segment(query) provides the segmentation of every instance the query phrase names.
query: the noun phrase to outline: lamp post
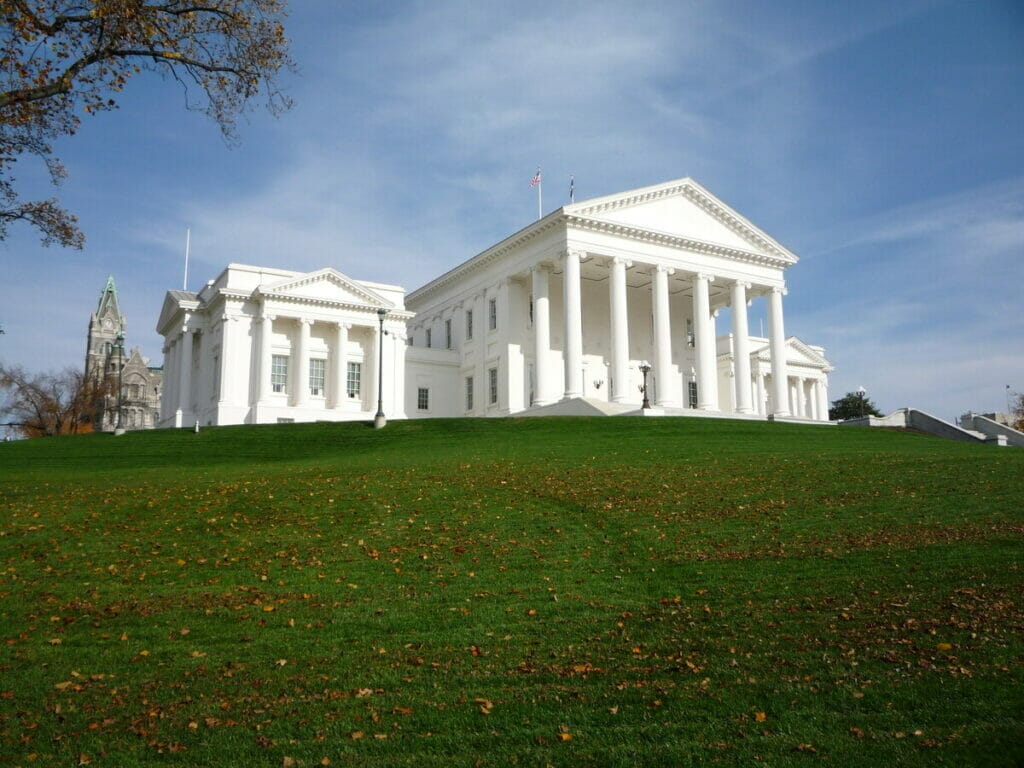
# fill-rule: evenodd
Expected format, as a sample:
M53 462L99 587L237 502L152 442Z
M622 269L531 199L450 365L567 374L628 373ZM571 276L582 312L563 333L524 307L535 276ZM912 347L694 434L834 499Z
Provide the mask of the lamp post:
M642 410L650 409L650 404L648 396L647 381L647 376L651 369L651 365L647 361L643 361L639 367L643 375L643 379L642 392L643 396L642 405Z
M863 418L865 415L865 405L866 389L862 386L860 386L857 391L860 401L860 416Z
M378 407L374 422L374 429L380 429L386 425L386 420L383 408L383 340L385 332L383 327L384 321L387 311L382 307L377 310L380 331L378 345L379 356L378 363Z
M116 338L115 347L118 357L118 381L117 404L117 418L115 426L114 435L117 436L123 435L125 431L123 424L123 407L122 403L123 389L123 367L124 345L124 337L122 332L119 332Z

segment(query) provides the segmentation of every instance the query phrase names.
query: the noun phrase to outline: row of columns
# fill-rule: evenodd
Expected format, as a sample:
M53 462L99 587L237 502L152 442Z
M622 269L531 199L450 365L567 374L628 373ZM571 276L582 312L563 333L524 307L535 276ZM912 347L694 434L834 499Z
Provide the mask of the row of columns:
M710 304L710 285L716 277L705 273L696 273L693 278L693 296L698 408L707 411L719 411L717 376L716 337L714 319L718 312ZM570 250L563 255L563 291L565 334L564 373L564 399L581 397L583 393L582 372L582 313L580 278L581 252ZM625 402L630 394L624 384L628 380L629 346L626 271L633 263L617 256L610 261L610 281L611 373L615 384L612 402ZM550 386L550 268L543 263L532 267L536 393L535 405L544 405L556 401ZM746 307L750 282L736 281L731 285L732 328L734 340L736 410L740 413L752 413L749 356L749 335ZM782 303L783 287L771 287L768 307L772 377L772 411L777 416L789 415ZM670 370L672 357L668 280L675 270L661 265L651 265L654 333L654 375ZM658 387L657 405L674 405L669 387Z
M327 407L336 409L341 407L346 400L347 388L347 353L352 323L336 322L334 326L334 353L330 358L331 362L329 395L327 399ZM308 318L297 317L293 318L298 323L299 332L294 355L294 391L289 393L290 404L297 407L307 406L309 399L309 371L311 327L315 321ZM265 313L256 318L260 325L259 338L259 367L257 393L258 402L265 403L271 398L272 344L273 321L277 319L276 315ZM366 360L372 359L372 364L364 367L364 374L368 368L374 372L374 382L361 381L363 394L372 383L372 392L378 391L376 377L380 375L376 362L379 357L378 351L381 341L379 324L364 326L372 329L374 334L374 354L365 356Z
M165 420L173 418L175 426L182 426L186 417L190 416L191 406L191 385L194 329L188 326L189 318L187 315L177 338L171 340L164 350L165 360L165 372L162 385L163 389L161 397L161 418Z

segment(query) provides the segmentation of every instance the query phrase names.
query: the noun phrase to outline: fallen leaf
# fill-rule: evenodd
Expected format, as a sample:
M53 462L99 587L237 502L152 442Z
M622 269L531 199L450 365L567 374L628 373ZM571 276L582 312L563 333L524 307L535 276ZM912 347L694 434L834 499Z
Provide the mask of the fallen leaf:
M757 712L755 715L755 722L764 722L767 720L767 716L765 712Z
M351 739L356 740L364 738L365 734L361 731L356 731L351 734Z

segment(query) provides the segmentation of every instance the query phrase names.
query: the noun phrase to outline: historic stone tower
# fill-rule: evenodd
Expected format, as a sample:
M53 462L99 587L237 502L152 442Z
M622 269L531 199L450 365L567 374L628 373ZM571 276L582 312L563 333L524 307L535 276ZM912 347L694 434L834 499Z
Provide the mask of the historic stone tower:
M124 345L126 318L120 311L114 278L110 275L101 293L97 309L90 317L85 365L86 383L95 394L94 431L113 431L118 423L118 408L120 404L121 424L125 430L155 428L159 418L160 391L162 383L162 368L150 367L137 348L127 351Z
M88 329L85 374L88 381L99 384L110 375L118 373L118 336L123 341L126 325L126 319L120 312L114 279L112 275L107 278L106 286L101 292L97 310L91 315Z

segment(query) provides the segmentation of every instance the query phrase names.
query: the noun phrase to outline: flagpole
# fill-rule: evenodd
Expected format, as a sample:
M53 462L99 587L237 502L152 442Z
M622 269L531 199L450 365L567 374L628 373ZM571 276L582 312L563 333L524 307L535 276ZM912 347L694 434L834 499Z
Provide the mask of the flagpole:
M538 220L542 219L542 177L538 183ZM540 173L538 170L538 174Z
M183 290L187 291L188 266L190 245L190 228L187 228L186 233L185 263L184 269Z

